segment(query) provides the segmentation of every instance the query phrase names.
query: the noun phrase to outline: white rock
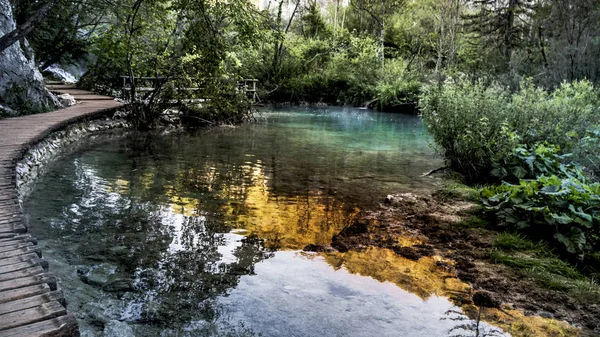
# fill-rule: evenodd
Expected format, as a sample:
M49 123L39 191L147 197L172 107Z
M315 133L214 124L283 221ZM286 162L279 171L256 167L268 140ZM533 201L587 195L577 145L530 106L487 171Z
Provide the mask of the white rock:
M55 96L63 107L69 107L75 105L76 105L76 101L74 97L72 95L68 94L63 94Z

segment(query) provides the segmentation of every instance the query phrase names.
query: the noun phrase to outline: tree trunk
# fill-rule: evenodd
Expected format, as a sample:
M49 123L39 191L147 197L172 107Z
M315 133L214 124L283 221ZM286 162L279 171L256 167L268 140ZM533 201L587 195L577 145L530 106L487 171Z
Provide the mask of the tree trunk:
M514 41L514 30L515 12L517 8L518 4L518 0L509 0L509 4L507 10L506 24L504 38L503 55L505 59L506 70L509 68L511 59Z
M16 42L24 38L34 30L37 26L49 12L52 8L59 0L51 0L41 5L26 22L19 26L14 30L6 34L0 38L0 53L1 53Z
M380 49L381 48L380 54L380 58L383 66L385 62L385 22L383 18L381 20L380 45Z

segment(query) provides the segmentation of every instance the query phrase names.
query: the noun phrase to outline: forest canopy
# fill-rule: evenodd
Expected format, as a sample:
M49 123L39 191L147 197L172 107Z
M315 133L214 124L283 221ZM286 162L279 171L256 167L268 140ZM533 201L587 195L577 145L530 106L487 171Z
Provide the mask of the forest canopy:
M121 87L121 76L164 76L186 86L224 87L223 81L235 78L257 78L261 84L260 98L265 101L365 105L384 109L409 110L414 108L423 86L461 79L495 82L516 91L523 79L530 78L534 84L552 90L562 82L587 79L595 85L600 79L598 57L600 53L599 28L599 4L592 0L567 1L495 0L347 0L193 1L129 0L116 3L103 0L60 1L49 0L45 2L17 1L16 9L17 24L22 26L49 3L53 3L44 19L28 34L42 71L54 64L84 64L90 68L82 82L107 89ZM220 84L193 83L202 80Z

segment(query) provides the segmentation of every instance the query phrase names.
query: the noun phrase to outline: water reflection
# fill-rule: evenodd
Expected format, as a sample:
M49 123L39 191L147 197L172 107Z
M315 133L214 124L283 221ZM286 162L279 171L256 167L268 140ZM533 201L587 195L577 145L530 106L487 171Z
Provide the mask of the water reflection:
M128 322L139 336L178 335L244 334L282 335L276 329L295 331L296 335L352 334L359 321L366 336L371 333L411 335L423 327L439 332L452 325L446 322L432 324L453 305L436 296L464 290L436 266L436 260L405 261L385 250L371 250L361 253L333 254L322 257L301 255L285 250L298 250L308 244L328 244L335 233L354 220L360 208L371 206L387 193L426 187L431 183L420 179L420 174L440 164L428 148L419 120L411 117L341 110L274 113L258 124L203 134L178 133L159 136L149 134L107 135L79 145L76 151L53 165L25 205L33 231L59 277L72 310L78 313L84 332L90 336L101 335L103 326L113 319ZM258 295L264 302L249 299ZM413 316L424 316L419 322Z
M371 277L381 282L391 282L403 289L417 295L426 301L430 296L463 297L465 302L469 302L470 292L470 286L456 279L453 273L446 269L439 263L441 259L437 257L423 257L416 261L407 259L396 254L392 250L377 248L370 248L363 252L350 251L346 253L324 254L325 260L336 269L344 268L349 272Z

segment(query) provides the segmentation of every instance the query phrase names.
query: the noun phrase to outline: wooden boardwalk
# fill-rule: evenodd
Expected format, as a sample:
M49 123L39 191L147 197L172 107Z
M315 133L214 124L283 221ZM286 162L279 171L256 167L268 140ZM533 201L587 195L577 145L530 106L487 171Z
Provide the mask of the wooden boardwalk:
M27 228L24 222L17 195L15 165L28 148L41 140L50 133L76 121L112 110L122 105L110 97L102 96L67 85L53 84L47 87L52 91L58 93L68 93L74 96L78 103L74 106L48 113L5 119L0 120L0 337L32 337L79 336L79 331L75 317L67 313L65 300L61 291L57 289L56 279L48 271L48 263L43 259L35 238L27 234Z

